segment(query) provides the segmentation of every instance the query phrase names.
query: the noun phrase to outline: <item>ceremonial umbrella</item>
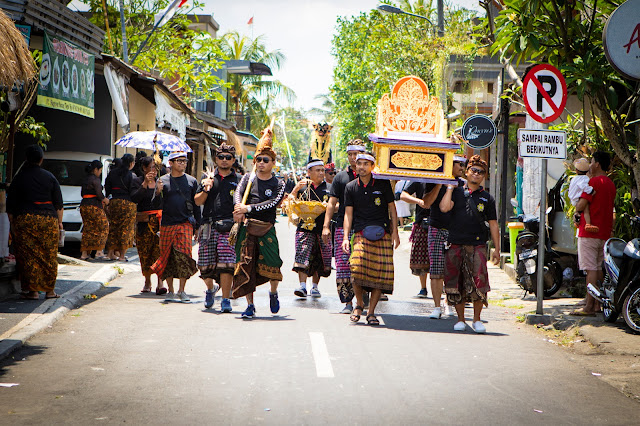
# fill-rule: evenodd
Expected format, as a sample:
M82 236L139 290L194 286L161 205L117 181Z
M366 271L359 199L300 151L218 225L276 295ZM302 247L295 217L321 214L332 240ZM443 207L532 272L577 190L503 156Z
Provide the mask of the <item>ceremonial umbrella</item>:
M176 136L158 131L138 131L134 132L130 132L115 142L115 144L123 147L155 150L157 145L157 150L164 151L175 152L177 151L192 152L192 150L187 143Z

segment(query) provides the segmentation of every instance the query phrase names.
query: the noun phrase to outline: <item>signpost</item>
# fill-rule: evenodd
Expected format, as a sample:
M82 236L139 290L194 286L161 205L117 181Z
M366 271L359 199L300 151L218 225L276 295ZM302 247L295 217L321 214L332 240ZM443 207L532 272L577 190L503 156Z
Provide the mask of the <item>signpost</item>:
M538 243L537 280L537 308L536 313L540 320L543 314L544 282L544 259L546 234L547 168L547 158L553 158L566 159L566 133L559 131L550 131L545 129L541 130L518 129L519 153L521 157L534 157L542 159L541 176L541 190ZM537 122L547 124L559 118L566 104L567 98L567 90L564 78L558 69L550 65L544 64L535 66L526 74L523 84L524 103L528 113Z

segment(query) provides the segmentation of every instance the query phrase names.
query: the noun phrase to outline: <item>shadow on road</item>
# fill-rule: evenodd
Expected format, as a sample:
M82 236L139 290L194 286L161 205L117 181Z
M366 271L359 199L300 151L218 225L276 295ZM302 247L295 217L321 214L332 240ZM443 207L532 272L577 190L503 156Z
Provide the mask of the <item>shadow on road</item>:
M382 314L376 314L383 319L385 325L379 327L395 330L424 332L433 333L464 334L453 330L456 320L433 320L423 316L402 315ZM508 334L491 332L489 330L485 335L494 336L508 336ZM464 333L470 333L475 334L469 325ZM366 322L362 322L358 324L366 326Z
M29 360L29 357L40 355L48 348L44 346L34 346L25 344L18 350L14 352L9 356L0 361L0 378L3 378L7 373L10 367L15 365L21 362L25 362ZM5 380L9 382L14 382L15 378L12 377ZM3 342L18 342L8 339Z

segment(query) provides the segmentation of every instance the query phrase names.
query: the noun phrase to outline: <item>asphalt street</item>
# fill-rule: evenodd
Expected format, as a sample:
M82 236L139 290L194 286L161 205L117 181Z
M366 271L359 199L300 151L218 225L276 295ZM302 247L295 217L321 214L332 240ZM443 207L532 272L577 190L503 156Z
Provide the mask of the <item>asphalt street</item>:
M233 301L233 314L221 314L219 296L212 310L204 310L204 283L196 276L187 283L187 292L193 296L190 304L168 303L153 294L139 294L144 282L135 261L125 265L125 274L100 291L96 300L89 301L47 330L28 341L24 347L0 364L0 383L18 385L0 388L0 424L324 424L637 424L638 402L628 399L589 370L573 362L568 354L516 323L512 312L492 305L483 313L488 333L479 336L470 329L463 333L453 331L454 318L428 319L433 303L431 299L413 299L419 288L418 280L409 273L407 233L395 257L396 289L389 301L379 304L381 327L349 324L348 316L341 314L333 276L321 282L322 298L302 300L292 294L298 283L292 268L294 228L281 219L277 227L285 277L280 289L281 311L276 316L269 313L267 287L262 286L256 294L257 318L247 321L239 318L247 303L243 300ZM490 278L499 280L504 273L493 267Z

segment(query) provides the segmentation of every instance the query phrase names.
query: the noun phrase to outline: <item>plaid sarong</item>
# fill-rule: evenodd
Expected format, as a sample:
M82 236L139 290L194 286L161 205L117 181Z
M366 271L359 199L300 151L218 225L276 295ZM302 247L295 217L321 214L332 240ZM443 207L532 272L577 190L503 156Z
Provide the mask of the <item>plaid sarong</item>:
M430 262L428 246L428 232L419 224L414 222L409 240L411 242L412 242L409 265L413 275L424 275L428 273L430 268Z
M235 250L231 246L228 241L229 233L221 233L215 229L211 224L205 224L200 227L199 234L198 267L201 273L201 279L211 278L218 280L221 273L226 273L233 274L235 266L236 256Z
M296 252L293 269L294 272L304 272L309 276L313 276L317 273L321 277L328 277L331 273L331 267L332 247L330 243L326 245L322 242L321 235L310 232L301 231L297 231L295 237L295 248Z
M196 262L191 258L192 246L191 242L193 234L193 226L188 222L176 225L160 226L160 256L151 267L151 271L163 279L170 278L189 278L197 272Z
M380 289L385 294L389 294L393 293L394 278L393 255L393 242L390 234L386 232L383 238L377 241L371 241L367 239L359 233L355 233L352 238L350 262L351 275L354 283L360 286L366 291L371 291L374 289Z
M480 245L476 246L468 245L457 245L453 244L445 251L445 262L446 268L445 283L445 290L448 304L453 305L464 303L473 302L477 300L482 300L485 306L488 306L487 294L490 290L487 267L486 250L486 245Z
M57 217L32 214L23 214L16 217L13 222L12 234L16 260L16 267L23 292L33 291L52 292L56 283L58 267L57 257L59 234L59 227Z
M430 269L430 273L431 279L443 279L445 271L445 245L448 239L448 229L441 229L429 226L428 242L429 256L431 264Z
M90 205L80 205L80 212L82 220L82 228L81 251L102 251L105 247L109 231L109 223L104 209Z
M344 236L344 231L342 227L336 227L334 234L335 261L336 263L336 284L341 303L350 303L354 297L354 292L351 280L351 273L349 261L350 253L345 253L342 249L342 243Z

